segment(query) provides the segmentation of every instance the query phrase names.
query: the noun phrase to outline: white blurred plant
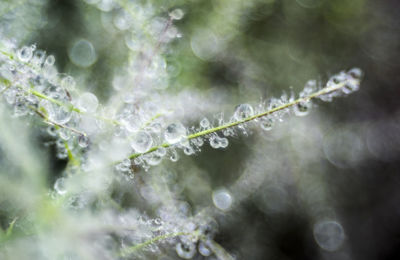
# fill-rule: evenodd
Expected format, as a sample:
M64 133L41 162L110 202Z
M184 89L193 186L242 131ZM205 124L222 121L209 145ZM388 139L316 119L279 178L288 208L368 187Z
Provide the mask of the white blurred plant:
M358 90L362 76L361 70L356 68L333 75L325 85L311 79L297 96L292 92L254 104L240 104L230 116L219 113L211 118L203 117L188 105L198 104L207 114L207 108L216 107L217 101L204 99L201 93L189 90L178 94L167 93L170 71L162 55L170 48L168 43L179 39L182 35L174 25L174 21L182 19L185 13L180 9L174 9L165 15L152 6L134 1L112 0L85 0L87 4L94 5L108 15L112 10L116 14L113 19L114 26L125 33L125 42L130 51L128 64L113 78L113 92L106 104L101 104L94 94L77 85L74 77L58 72L55 63L55 57L37 49L36 45L20 46L24 38L12 40L6 37L7 28L1 30L0 51L1 136L0 144L2 159L1 177L2 195L15 204L16 212L8 212L16 218L1 237L0 255L2 259L27 259L31 255L35 259L103 259L138 258L163 252L159 245L171 244L178 256L184 259L193 258L197 252L204 256L213 255L220 259L233 259L231 255L212 239L218 226L213 219L216 212L227 212L235 202L234 197L227 188L221 188L213 192L212 199L216 208L207 207L192 214L188 204L180 196L179 188L170 183L169 172L160 167L154 167L143 185L136 185L142 198L155 213L149 216L138 209L122 207L124 192L112 194L115 183L127 190L136 182L135 175L162 163L163 160L178 161L182 153L189 156L199 153L205 143L216 149L225 149L229 144L229 139L239 135L248 135L255 126L267 131L288 115L306 116L314 105L315 100L330 101L335 97L344 96ZM41 121L47 125L47 132L54 140L58 158L68 160L68 164L61 177L56 180L53 189L47 193L44 170L38 162L44 160L37 156L33 143L29 146L27 125L19 121L15 123L9 117L23 118L31 128ZM74 65L84 68L92 65L96 58L90 42L81 39L71 48L69 56ZM16 177L6 173L13 166L21 174ZM20 224L21 233L13 234L14 223ZM198 120L195 126L188 126L186 122ZM12 2L1 5L12 10ZM205 53L205 49L198 46L193 49ZM21 201L14 199L22 196L28 199Z

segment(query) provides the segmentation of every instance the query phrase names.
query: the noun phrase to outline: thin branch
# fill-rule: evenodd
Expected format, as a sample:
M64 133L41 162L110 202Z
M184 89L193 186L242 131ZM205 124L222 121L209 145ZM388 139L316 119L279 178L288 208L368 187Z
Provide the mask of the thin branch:
M230 123L225 124L220 126L194 133L185 137L185 140L189 140L200 137L204 136L230 128L240 125L259 118L267 116L274 113L288 108L296 105L300 103L305 102L323 95L331 93L340 89L346 86L346 82L330 87L326 87L306 97L300 98L272 109L249 117L242 120ZM141 153L137 153L133 154L128 157L129 159L133 159L155 151L160 148L166 148L171 146L173 144L166 143L150 148L148 151Z
M80 114L88 114L71 104L67 104L59 101L50 97L31 88L27 89L22 86L15 86L23 90L28 93L33 95L39 98L47 100L57 105L65 107ZM117 125L122 125L122 123L116 120L107 118L97 115L89 114L91 115L98 119ZM0 49L0 53L4 55L10 59L11 60L15 60L14 55L10 53ZM2 90L0 94L3 94L4 91L11 86L11 85L10 81L9 84L6 89ZM25 62L20 62L28 66L32 68L32 67L29 63ZM8 79L1 78L1 79L6 80Z
M178 232L176 233L166 234L158 236L155 237L138 244L131 247L125 248L120 254L120 256L125 257L147 246L165 239L171 238L184 235L192 235L191 233L183 232Z
M44 122L58 127L67 129L80 135L87 136L87 134L76 129L62 124L57 123L48 118L48 116L34 107L32 106L28 106L28 108L29 108L35 112L38 115L42 118L43 118Z

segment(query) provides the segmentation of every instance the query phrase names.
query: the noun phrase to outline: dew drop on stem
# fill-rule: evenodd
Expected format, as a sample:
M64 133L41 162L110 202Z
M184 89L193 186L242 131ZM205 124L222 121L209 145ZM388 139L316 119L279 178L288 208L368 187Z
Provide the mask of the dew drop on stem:
M247 104L241 104L237 106L234 115L234 119L237 121L241 121L247 118L252 116L254 113L254 111L251 105Z

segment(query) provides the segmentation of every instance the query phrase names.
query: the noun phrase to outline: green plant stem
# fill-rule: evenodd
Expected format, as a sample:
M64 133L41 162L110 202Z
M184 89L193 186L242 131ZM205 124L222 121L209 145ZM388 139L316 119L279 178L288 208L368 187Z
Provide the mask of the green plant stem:
M76 158L75 157L72 152L69 146L67 141L65 140L64 139L64 144L65 148L67 151L69 162L71 162L74 166L78 166L80 165L80 161Z
M67 108L80 114L86 114L85 112L76 107L71 104L66 104L50 97L31 88L27 89L21 86L15 86L23 90L28 93L33 95L39 98L47 100L59 106L62 106ZM117 125L121 125L123 124L118 121L113 119L111 119L96 115L91 115L98 119ZM6 56L10 59L15 61L14 55L0 49L0 53ZM11 84L8 80L1 78L2 79L8 82L8 86L3 90L0 93L1 94L8 88L12 85ZM23 62L21 62L28 66L32 67L29 63Z
M76 133L80 135L87 136L87 134L76 129L62 124L57 123L48 118L45 114L38 110L34 107L32 106L28 106L28 108L30 108L32 110L38 115L42 118L43 118L45 122L58 127L60 128L64 128Z
M147 246L162 240L179 236L184 235L192 235L191 233L181 232L176 232L178 233L173 233L157 236L141 243L124 249L120 254L120 256L124 257L129 255Z
M189 140L200 137L226 129L234 127L262 117L264 117L274 113L288 108L296 105L300 103L305 102L323 95L331 93L340 89L344 87L347 83L341 83L331 87L326 87L314 93L313 93L306 97L300 98L267 111L251 116L242 120L230 123L225 124L220 126L194 133L185 137L185 140ZM147 151L142 153L137 153L133 154L128 157L129 159L133 159L141 156L155 151L160 148L166 148L171 146L174 144L164 143L162 144L151 148Z

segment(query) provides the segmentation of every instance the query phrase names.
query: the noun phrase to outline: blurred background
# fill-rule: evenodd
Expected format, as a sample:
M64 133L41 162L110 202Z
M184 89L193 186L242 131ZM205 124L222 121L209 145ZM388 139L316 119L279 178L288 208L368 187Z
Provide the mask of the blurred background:
M281 96L283 91L300 92L309 79L324 81L337 72L355 67L362 68L364 76L360 90L345 98L339 98L330 103L321 102L304 118L287 118L267 133L255 128L252 135L233 138L228 149L216 150L207 146L196 156L187 157L183 155L178 164L163 163L177 174L183 198L191 205L193 211L214 204L211 194L221 188L228 189L234 201L231 209L217 213L215 217L219 225L215 240L239 259L400 259L400 71L400 0L282 0L220 1L202 0L180 1L167 0L163 1L138 1L152 6L160 17L166 17L174 8L180 8L185 16L174 23L180 35L162 49L169 75L167 92L172 94L193 89L222 100L215 110L231 115L236 105L242 103L256 104L262 99ZM28 4L12 5L23 1L3 1L3 35L16 38L26 44L36 43L38 47L55 56L58 70L74 76L78 83L98 95L99 99L106 102L112 90L114 76L124 72L121 68L133 57L129 53L135 49L134 40L143 32L131 32L122 16L126 15L117 9L107 10L107 1L84 0L35 0ZM67 162L54 158L51 148L42 148L49 153L50 170L49 188ZM18 23L7 8L19 9ZM196 123L203 117L199 114L191 121ZM132 202L127 207L141 207Z

